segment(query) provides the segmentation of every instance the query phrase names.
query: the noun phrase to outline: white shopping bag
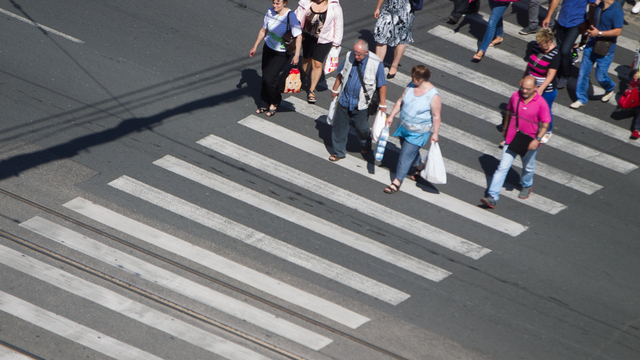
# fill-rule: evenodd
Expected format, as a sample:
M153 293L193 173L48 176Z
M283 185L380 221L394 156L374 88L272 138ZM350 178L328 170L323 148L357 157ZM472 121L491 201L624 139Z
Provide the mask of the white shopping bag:
M433 184L446 184L447 180L445 167L444 162L438 142L432 142L428 153L428 157L426 165L420 174L423 178Z
M334 71L338 68L339 64L339 55L341 50L341 46L335 47L336 46L332 47L326 59L324 69L324 74L328 74Z
M332 101L330 104L329 110L326 121L327 121L328 126L333 124L333 120L335 113L339 96L336 96Z
M389 134L389 128L388 126L384 126L380 134L380 136L377 144L375 156L375 165L380 166L383 158L386 147L387 141Z
M371 133L372 143L372 147L378 146L377 145L377 144L380 138L380 135L382 131L385 126L387 118L386 113L380 110L377 111L376 117L374 121Z

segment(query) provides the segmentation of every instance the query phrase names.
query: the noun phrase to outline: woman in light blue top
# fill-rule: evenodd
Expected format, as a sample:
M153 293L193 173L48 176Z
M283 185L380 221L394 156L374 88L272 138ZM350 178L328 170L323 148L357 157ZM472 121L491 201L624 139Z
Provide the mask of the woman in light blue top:
M416 171L413 176L415 181L415 176L420 170L420 158L419 149L426 144L431 135L431 142L437 142L441 120L440 116L442 104L438 91L433 84L429 82L431 72L425 65L417 65L412 68L412 80L403 93L402 97L396 102L387 120L386 126L391 125L395 116L400 113L400 123L393 136L399 137L402 147L397 166L395 178L389 186L384 189L385 193L392 194L398 191L402 183L412 166L416 167Z

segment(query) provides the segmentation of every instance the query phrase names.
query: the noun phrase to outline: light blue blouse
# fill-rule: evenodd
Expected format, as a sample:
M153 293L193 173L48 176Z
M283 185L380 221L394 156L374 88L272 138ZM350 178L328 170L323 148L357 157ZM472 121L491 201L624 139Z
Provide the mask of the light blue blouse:
M432 126L431 101L435 95L439 94L435 87L431 89L421 96L415 96L414 90L415 86L412 82L407 88L407 90L402 100L402 106L400 114L401 121L393 136L402 137L408 142L417 146L422 146L426 144L430 135Z

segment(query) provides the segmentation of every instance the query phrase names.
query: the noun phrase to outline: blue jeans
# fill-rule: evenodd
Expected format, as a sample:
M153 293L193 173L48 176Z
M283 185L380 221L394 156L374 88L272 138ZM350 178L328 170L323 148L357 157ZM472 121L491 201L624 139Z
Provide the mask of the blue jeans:
M607 72L612 62L614 55L614 50L604 56L593 53L593 46L589 45L585 47L580 68L579 76L577 81L576 92L577 99L583 104L588 103L588 98L587 91L591 72L594 61L596 64L596 78L599 83L606 92L614 91L616 83L609 77Z
M506 177L517 154L509 150L508 149L508 145L504 145L500 163L492 178L488 193L496 201L498 201L500 192L505 181ZM533 183L533 178L535 167L535 158L537 153L537 149L533 151L528 151L522 159L523 167L521 178L522 187L531 187Z
M489 2L492 8L485 33L481 44L479 50L485 52L486 52L492 40L496 37L501 37L504 35L503 22L503 15L507 8L510 3L499 2L495 2L491 0Z
M551 132L553 127L553 121L552 106L555 99L557 95L557 89L553 89L555 90L551 92L544 92L542 96L546 101L548 105L550 111L551 121L549 125L548 132Z
M401 144L401 150L398 161L395 177L401 182L402 182L408 173L412 166L417 167L420 163L420 153L419 155L420 146L415 145L407 141L403 137L399 137Z

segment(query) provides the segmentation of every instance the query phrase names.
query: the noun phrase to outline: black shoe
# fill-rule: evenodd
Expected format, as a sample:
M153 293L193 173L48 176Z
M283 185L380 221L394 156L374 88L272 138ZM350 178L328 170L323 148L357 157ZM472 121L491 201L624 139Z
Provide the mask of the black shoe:
M453 25L457 24L460 19L459 17L454 17L456 16L451 15L448 20L447 23Z

